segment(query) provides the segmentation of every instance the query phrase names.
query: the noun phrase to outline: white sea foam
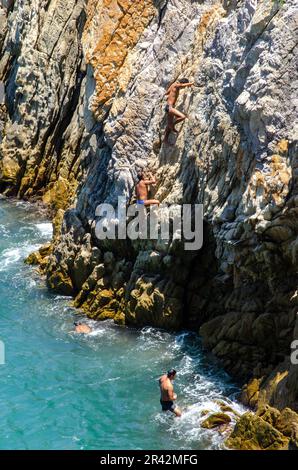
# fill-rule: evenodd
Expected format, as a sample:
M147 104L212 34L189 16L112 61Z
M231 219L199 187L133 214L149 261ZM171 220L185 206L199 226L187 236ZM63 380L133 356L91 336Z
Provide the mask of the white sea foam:
M182 410L182 417L176 420L171 413L158 413L154 419L162 425L166 426L169 433L187 443L191 446L194 444L200 448L223 448L225 439L229 433L229 429L233 428L236 421L236 416L232 413L228 413L231 419L230 427L225 430L209 430L201 427L201 423L211 414L221 411L219 404L214 401L215 399L220 400L233 408L237 413L242 414L246 411L244 407L237 403L226 399L224 396L218 395L211 399L208 385L204 390L204 395L197 396L198 402L191 405L183 404L178 403ZM201 414L204 409L204 414ZM209 411L205 414L206 410Z
M0 226L0 238L8 238L9 236L9 232L5 226L1 225Z
M152 327L146 327L141 330L140 334L137 339L137 349L142 351L147 350L155 350L159 347L163 347L165 343L172 342L172 336L168 332L164 331L158 330ZM171 356L170 351L169 352L169 356Z
M107 332L105 328L97 328L93 330L87 335L94 337L99 337L104 336L108 333Z
M0 271L3 271L13 264L14 264L23 259L32 252L37 250L40 246L40 244L36 245L31 245L27 244L29 245L23 245L19 247L15 247L6 249L1 253L0 258Z
M32 206L29 202L25 201L19 201L15 202L15 204L16 207L21 207L21 208L26 210L26 209L28 210L32 208Z
M83 318L81 321L89 326L92 330L86 337L99 338L108 338L111 343L113 341L118 337L119 333L112 322L108 320L103 322L100 322L89 319Z
M238 414L242 414L246 411L244 407L235 402L227 401L225 397L221 396L214 397L214 400L207 398L209 393L208 387L205 391L205 400L190 406L183 410L183 414L180 420L174 420L169 430L172 433L180 437L189 442L194 442L201 443L202 447L223 448L224 441L230 431L234 426L236 421L236 417L234 413L225 412L230 416L231 421L226 430L210 430L202 428L201 424L210 414L220 412L221 410L220 406L214 401L216 398L221 401L232 407ZM208 409L209 414L204 414ZM204 409L204 413L203 415L201 414Z
M40 232L43 237L46 237L51 238L53 234L53 228L52 223L48 222L49 223L41 223L35 224L35 225Z
M165 339L168 343L168 348L173 354L173 364L166 362L178 371L176 390L178 394L178 405L182 410L182 418L174 419L170 412L156 414L155 419L162 427L166 426L168 431L175 438L187 443L191 448L194 444L198 448L223 448L223 443L229 430L210 430L202 428L201 424L210 414L221 411L220 403L224 403L241 415L246 411L245 407L233 400L233 394L237 389L228 379L227 375L212 363L208 363L208 367L204 366L204 359L198 338L188 332L184 332L175 336L164 334L153 329L146 329L141 336L142 340L146 345L151 344L158 350L159 344L164 343ZM236 417L234 413L227 412L231 419L230 428L235 424ZM162 358L165 359L165 353Z

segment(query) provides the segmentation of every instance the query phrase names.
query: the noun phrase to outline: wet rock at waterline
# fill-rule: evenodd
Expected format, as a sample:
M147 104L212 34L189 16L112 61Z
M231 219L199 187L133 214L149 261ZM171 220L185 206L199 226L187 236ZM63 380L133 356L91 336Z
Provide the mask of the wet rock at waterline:
M41 272L44 272L46 268L48 262L49 256L52 250L52 245L51 243L47 243L43 245L36 251L31 253L24 261L26 264L33 265L38 265L40 268Z
M298 431L298 414L287 408L280 412L276 409L268 406L266 406L259 409L256 414L250 413L246 413L239 418L233 431L226 441L226 446L234 449L247 450L277 450L298 449L297 443Z
M201 427L208 429L212 429L231 422L231 418L228 414L222 413L216 413L212 414L201 423Z

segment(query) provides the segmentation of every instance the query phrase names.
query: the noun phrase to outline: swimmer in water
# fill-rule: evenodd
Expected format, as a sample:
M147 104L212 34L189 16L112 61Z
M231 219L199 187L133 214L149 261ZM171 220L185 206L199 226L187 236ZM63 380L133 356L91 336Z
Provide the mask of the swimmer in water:
M90 327L87 325L80 322L74 322L75 330L76 333L85 334L87 334L91 332L92 331Z
M182 414L181 410L178 407L174 402L177 398L177 396L174 390L172 382L176 376L176 372L173 368L164 375L160 377L159 382L160 389L161 393L160 403L163 411L170 411L176 415L176 417L180 417Z

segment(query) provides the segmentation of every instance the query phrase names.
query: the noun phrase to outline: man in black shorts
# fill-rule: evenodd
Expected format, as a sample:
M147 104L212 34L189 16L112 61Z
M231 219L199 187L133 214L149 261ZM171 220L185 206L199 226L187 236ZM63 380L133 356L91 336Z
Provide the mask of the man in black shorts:
M175 379L176 373L175 369L170 369L167 373L160 377L159 382L160 389L161 393L161 397L160 401L163 411L170 411L174 413L178 417L180 417L182 413L178 406L173 403L177 399L177 395L174 392L172 381Z

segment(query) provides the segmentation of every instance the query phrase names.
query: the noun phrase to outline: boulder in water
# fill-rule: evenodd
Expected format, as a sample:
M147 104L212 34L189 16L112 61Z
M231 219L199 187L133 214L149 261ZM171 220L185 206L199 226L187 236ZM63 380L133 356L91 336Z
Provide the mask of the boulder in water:
M49 256L51 254L52 250L52 245L51 243L47 243L42 246L36 251L31 253L25 260L24 262L27 264L32 265L39 265L41 270L44 270L48 262Z
M233 431L225 443L229 448L241 450L287 450L289 447L289 438L285 436L268 422L264 420L259 416L250 412L243 414L238 421Z
M231 417L228 415L224 413L213 413L201 423L201 427L208 429L212 429L217 427L231 422Z

